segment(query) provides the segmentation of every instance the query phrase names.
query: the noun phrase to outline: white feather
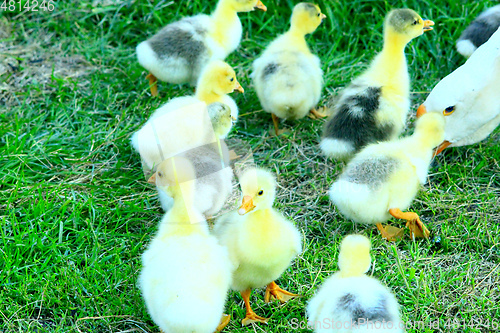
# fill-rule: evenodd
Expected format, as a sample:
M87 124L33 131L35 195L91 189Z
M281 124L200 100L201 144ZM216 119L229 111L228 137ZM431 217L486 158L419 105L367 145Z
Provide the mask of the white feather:
M388 220L391 216L388 212L388 207L390 200L389 195L389 191L385 190L376 191L371 189L366 185L362 184L357 184L344 180L340 179L333 183L330 189L329 194L330 199L344 216L358 223L375 224Z
M338 274L334 274L324 282L317 293L308 303L307 308L308 325L316 333L326 333L334 331L341 333L355 333L359 332L368 333L403 333L404 323L400 321L399 306L396 299L390 290L376 279L366 276L353 277L347 278L340 278ZM379 297L383 294L386 298L386 308L387 314L393 318L390 324L386 322L386 326L381 326L382 322L377 325L369 325L367 321L369 318L362 318L359 322L359 326L353 326L352 323L358 319L353 317L352 312L339 307L339 303L342 304L342 299L348 295L366 309L378 307L379 303ZM367 325L362 325L364 319Z
M458 40L456 44L457 51L464 56L468 58L469 57L474 53L477 48L470 40Z
M344 140L328 138L323 138L320 143L320 147L324 155L336 159L344 159L352 155L355 150L354 145L350 142Z
M193 97L184 97L175 99L156 110L151 117L141 129L132 135L131 141L133 146L139 153L144 163L150 170L154 170L156 166L164 160L170 157L202 145L215 142L215 136L212 125L206 110L206 104Z

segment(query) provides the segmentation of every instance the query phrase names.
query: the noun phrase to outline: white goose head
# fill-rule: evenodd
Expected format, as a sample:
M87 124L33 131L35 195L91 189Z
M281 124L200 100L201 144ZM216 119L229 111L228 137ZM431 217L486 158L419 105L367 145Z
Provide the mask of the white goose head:
M439 112L445 114L445 140L438 148L437 153L449 146L462 146L476 143L486 138L500 123L500 28L489 40L474 52L467 62L440 81L433 89L424 103L418 108L417 117L426 112Z

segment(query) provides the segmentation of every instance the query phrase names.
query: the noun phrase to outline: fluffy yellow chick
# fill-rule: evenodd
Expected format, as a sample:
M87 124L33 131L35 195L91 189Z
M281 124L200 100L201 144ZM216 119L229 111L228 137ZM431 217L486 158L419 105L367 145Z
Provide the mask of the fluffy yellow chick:
M283 273L297 254L301 252L301 238L298 229L278 211L272 208L276 193L276 181L273 175L265 170L252 168L244 172L239 179L243 195L241 207L237 211L224 215L216 220L214 231L221 244L228 249L231 260L237 269L233 273L231 288L240 292L246 306L246 316L242 322L244 326L254 322L261 322L266 323L267 319L256 315L251 308L249 300L251 289L267 285L264 301L269 302L271 295L283 302L297 296L280 288L274 281Z
M368 69L351 83L340 95L338 99L332 106L332 115L326 124L320 146L326 156L337 159L347 159L368 144L375 142L391 140L397 138L405 126L410 103L409 94L410 82L404 50L406 45L413 39L432 29L434 22L422 19L417 13L409 9L398 9L390 12L386 18L384 28L384 43L382 51L375 58Z
M317 5L309 3L300 3L295 6L292 14L290 30L273 41L259 58L254 61L252 75L255 88L261 104L264 110L271 113L276 133L278 136L279 118L293 120L302 118L310 112L319 116L314 109L320 98L323 83L322 72L319 58L311 53L305 39L306 34L313 33L325 17Z
M174 333L188 332L209 333L222 329L229 321L229 316L223 316L224 304L229 287L233 268L226 249L219 245L215 237L209 234L206 222L200 212L195 209L193 204L195 171L191 163L183 158L167 159L160 165L156 174L156 184L174 198L174 206L161 220L158 231L142 257L143 268L138 281L149 313L154 322L160 327L163 332Z
M358 331L375 333L380 332L387 333L391 332L400 333L404 332L404 322L400 322L399 305L395 297L389 289L376 279L365 275L371 264L370 252L371 244L367 237L360 235L348 235L341 242L338 265L340 270L325 281L316 294L309 302L307 307L308 325L317 333L335 332L344 333L349 333Z
M410 205L416 195L421 184L425 184L430 163L433 156L433 149L443 141L444 133L444 115L436 113L428 113L417 120L415 131L413 135L399 140L378 143L367 146L350 161L339 178L331 187L329 194L331 200L342 214L356 222L368 224L376 224L383 237L389 240L393 240L401 235L402 230L392 227L388 231L383 227L382 223L393 217L407 220L411 236L428 237L429 232L416 213L410 212L403 213Z
M180 108L154 120L150 119L141 129L133 134L131 138L131 142L134 149L140 154L144 172L148 177L164 159L180 154L200 146L217 142L217 137L222 138L224 133L232 126L232 120L229 107L223 103L216 102L207 106L203 103L198 103Z
M216 9L210 16L202 14L191 17L184 18L179 21L169 24L148 40L141 43L137 46L136 51L139 63L151 73L147 77L150 82L152 95L157 97L157 88L156 83L157 79L171 83L178 84L188 83L194 86L197 82L200 73L210 60L222 60L237 48L241 40L242 30L242 25L237 13L251 11L257 8L265 11L267 7L259 0L219 0Z
M167 158L201 145L213 142L218 138L222 139L226 137L238 115L238 107L232 98L226 94L236 90L243 92L243 89L237 80L234 70L226 63L222 61L212 61L205 69L199 81L197 92L195 96L186 96L174 98L154 112L142 128L132 135L131 140L132 146L141 156L145 170L154 170L157 165ZM208 103L208 117L206 112ZM229 107L230 114L226 113ZM209 116L210 120L206 121Z

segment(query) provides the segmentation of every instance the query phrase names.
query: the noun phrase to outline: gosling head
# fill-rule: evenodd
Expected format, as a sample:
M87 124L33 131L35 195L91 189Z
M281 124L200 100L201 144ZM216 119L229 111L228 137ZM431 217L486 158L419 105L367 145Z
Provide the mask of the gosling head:
M197 90L211 90L210 92L220 96L223 96L236 90L243 93L244 91L239 82L237 81L235 72L233 68L225 62L220 60L216 60L210 62L206 67L200 77L198 84Z
M434 112L430 112L425 114L418 118L415 129L415 135L419 136L420 140L427 142L429 147L433 148L436 147L442 143L444 139L445 129L445 120L443 115L439 113Z
M173 157L165 160L157 166L157 171L149 178L148 183L157 185L156 186L160 189L171 195L175 200L175 196L182 195L185 189L181 190L180 185L188 182L196 177L196 173L192 164L188 159L181 157Z
M417 117L421 116L427 112L434 112L443 114L445 118L445 140L437 150L437 154L449 146L461 146L474 144L483 140L496 128L495 115L499 115L500 105L495 98L498 94L498 77L500 77L500 59L499 55L500 31L496 31L488 41L479 47L464 64L440 80L434 87L422 105L418 108Z
M215 102L208 105L208 114L212 124L215 133L217 137L225 137L228 133L232 126L232 122L236 119L231 115L231 110L229 106L223 103Z
M437 155L445 149L462 138L473 136L473 131L479 128L476 117L472 123L467 117L471 110L477 110L478 108L471 104L477 103L477 98L468 99L471 93L464 93L455 89L448 89L450 86L438 85L432 92L438 94L432 95L441 97L430 100L430 96L425 102L418 107L417 114L418 119L427 113L428 108L430 112L442 113L445 118L445 139L436 149L435 155ZM445 87L444 93L448 90L452 94L444 95L438 95ZM461 81L453 82L447 81L454 85L463 83ZM472 124L474 126L461 126L464 124Z
M390 12L387 16L385 22L385 28L387 32L396 34L402 37L407 43L412 39L421 35L427 31L433 30L432 26L434 25L434 21L422 19L419 14L414 11L410 9L395 9Z
M276 181L274 176L269 171L257 168L252 168L245 171L240 177L240 184L243 196L241 205L237 212L241 215L254 211L271 208L274 202L276 193Z
M267 11L267 7L259 0L220 0L220 3L227 6L231 7L234 11L239 12L247 12L252 11L258 9L258 10Z
M309 34L314 32L326 17L326 15L322 14L320 9L317 5L310 3L303 3L298 4L294 7L291 19L291 25L292 27L301 31L305 34Z

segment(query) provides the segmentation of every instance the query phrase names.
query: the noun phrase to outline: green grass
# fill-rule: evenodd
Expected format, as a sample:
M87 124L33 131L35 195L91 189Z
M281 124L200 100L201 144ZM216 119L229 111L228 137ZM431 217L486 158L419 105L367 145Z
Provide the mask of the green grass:
M192 93L190 88L160 84L161 100L150 98L144 72L134 57L135 46L167 23L193 13L210 11L209 1L103 1L110 5L93 7L91 1L55 1L55 12L0 13L0 298L0 332L158 332L146 310L136 283L141 267L140 256L155 232L162 213L154 191L144 180L138 155L132 151L128 140L154 110L169 98ZM246 93L234 96L241 109L241 117L229 140L243 140L252 147L256 164L276 171L279 183L276 206L299 226L303 234L304 250L277 283L305 296L284 305L263 303L263 290L256 290L251 298L258 314L270 317L270 325L240 328L245 309L238 294L230 292L226 310L234 316L225 332L292 332L291 320L305 321L304 308L322 281L337 269L338 245L343 236L354 232L368 235L373 243L373 273L396 293L404 321L444 322L457 318L466 328L412 329L408 332L492 332L496 330L478 324L500 320L500 246L500 179L500 157L498 129L486 140L473 146L449 149L432 163L429 183L422 189L412 206L434 234L431 240L385 243L373 228L355 224L342 217L328 200L327 189L344 166L322 158L318 146L323 121L306 119L286 124L294 130L288 137L269 137L270 115L263 113L250 81L251 63L272 38L286 30L293 1L267 1L268 13L256 12L241 14L245 34L240 48L226 59L234 66ZM322 1L320 5L329 18L308 40L314 52L321 56L325 78L325 98L350 82L381 47L383 17L391 7L410 7L436 22L435 30L413 41L406 50L412 83L413 111L438 81L465 61L454 49L454 42L469 22L494 1Z

